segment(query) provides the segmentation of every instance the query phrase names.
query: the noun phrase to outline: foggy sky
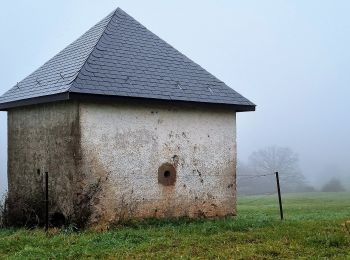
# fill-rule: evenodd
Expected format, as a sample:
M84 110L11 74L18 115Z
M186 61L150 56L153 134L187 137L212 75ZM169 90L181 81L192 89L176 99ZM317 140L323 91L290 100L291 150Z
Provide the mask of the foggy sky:
M252 151L270 145L289 146L299 154L302 171L311 183L320 185L334 175L342 176L344 182L350 183L350 126L348 102L350 94L350 28L350 1L322 1L318 0L270 1L234 1L230 0L212 1L194 0L160 1L107 0L99 1L88 0L24 1L3 1L0 11L0 29L1 45L0 52L1 94L28 75L86 31L118 6L128 13L152 31L257 105L257 112L238 113L237 131L238 153L239 159L245 161ZM6 182L7 146L6 113L0 111L0 191Z

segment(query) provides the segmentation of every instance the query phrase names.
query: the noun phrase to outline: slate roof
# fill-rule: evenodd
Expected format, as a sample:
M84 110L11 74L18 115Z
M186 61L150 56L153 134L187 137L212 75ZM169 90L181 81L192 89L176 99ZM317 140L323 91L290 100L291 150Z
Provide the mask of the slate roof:
M0 97L0 109L5 110L12 107L58 100L71 99L69 94L86 94L110 96L140 98L174 101L199 102L231 105L239 107L239 111L246 111L255 110L255 105L191 60L154 34L122 10L118 8L37 70L8 91Z

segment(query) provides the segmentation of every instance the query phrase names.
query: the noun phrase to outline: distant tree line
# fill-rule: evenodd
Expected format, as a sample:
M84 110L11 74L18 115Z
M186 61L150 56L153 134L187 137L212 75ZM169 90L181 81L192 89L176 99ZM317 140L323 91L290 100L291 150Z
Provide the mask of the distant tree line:
M276 187L276 181L273 173L277 171L279 172L281 185L284 192L312 192L317 190L307 182L305 177L300 170L298 156L293 150L287 147L270 146L253 152L246 162L239 161L237 167L237 186L238 194L247 195L275 193ZM321 190L325 192L330 191L345 191L345 189L337 178L333 178L323 186Z

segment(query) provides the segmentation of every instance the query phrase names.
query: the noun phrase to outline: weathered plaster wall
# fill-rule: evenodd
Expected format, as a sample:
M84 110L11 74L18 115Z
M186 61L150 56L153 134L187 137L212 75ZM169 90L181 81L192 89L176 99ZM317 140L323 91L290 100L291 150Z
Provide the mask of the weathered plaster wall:
M50 212L60 212L74 222L81 224L87 222L97 227L106 228L109 224L122 219L131 218L188 216L193 217L209 217L235 215L235 175L236 155L235 112L227 109L201 106L152 104L145 102L123 102L113 103L81 102L61 102L20 108L11 109L8 114L8 166L9 198L15 198L14 209L22 207L23 200L38 200L43 206L44 172L49 171ZM164 171L158 172L161 165L170 171L176 170L176 177L166 178L164 184L159 183L159 177L164 177Z
M203 216L210 217L230 215L234 215L236 207L235 192L236 140L236 127L235 112L227 109L200 106L153 105L141 102L112 104L87 102L80 104L81 142L82 154L81 167L84 174L82 186L86 190L90 190L92 211L91 222L102 225L122 218L135 217L175 217L182 216L199 217ZM167 186L158 183L158 168L164 163L169 163L175 166L177 172L175 184Z
M62 102L12 109L8 111L8 168L9 198L13 200L11 206L13 210L20 210L24 207L23 203L35 203L43 206L44 193L44 172L48 170L49 174L50 212L61 212L67 216L72 215L74 210L74 189L76 166L76 159L79 154L79 111L77 103L69 102ZM28 208L32 205L24 205Z

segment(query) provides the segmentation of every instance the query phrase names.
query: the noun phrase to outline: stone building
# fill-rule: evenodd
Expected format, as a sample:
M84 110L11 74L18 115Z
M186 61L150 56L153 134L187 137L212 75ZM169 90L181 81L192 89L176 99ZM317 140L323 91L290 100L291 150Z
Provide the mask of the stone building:
M43 173L47 171L49 176L49 190L50 212L75 222L103 228L116 221L128 218L212 217L236 215L236 188L235 184L236 154L236 112L255 111L255 105L151 32L123 11L118 8L37 70L8 91L0 98L0 109L8 112L8 174L9 210L13 212L36 201L41 203L44 190Z

